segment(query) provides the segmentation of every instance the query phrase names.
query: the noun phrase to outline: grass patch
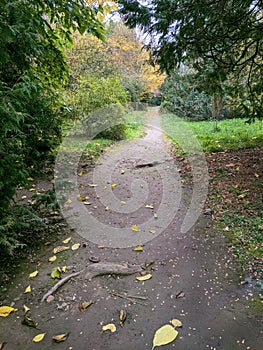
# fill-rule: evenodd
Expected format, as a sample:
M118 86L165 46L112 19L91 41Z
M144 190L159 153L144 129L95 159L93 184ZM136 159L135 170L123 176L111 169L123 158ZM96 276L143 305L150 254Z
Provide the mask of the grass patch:
M230 119L218 121L218 130L215 130L215 121L185 121L185 125L191 129L201 145L205 153L232 150L237 150L245 148L255 147L263 144L263 130L262 121L258 121L258 120L251 124L245 123L247 119ZM162 117L162 126L163 128L171 138L175 144L177 140L173 138L173 131L176 121L172 114L164 114Z
M263 221L262 198L263 185L262 181L263 167L262 159L263 155L263 130L261 120L251 124L245 123L246 119L233 119L219 121L219 130L215 132L215 123L211 121L203 121L197 122L185 121L185 126L191 129L198 140L206 156L209 174L209 193L207 205L215 211L216 224L219 230L222 230L229 240L229 248L237 261L241 266L244 272L248 273L253 279L263 280ZM176 139L178 132L178 119L171 114L164 114L162 118L162 126L175 146L175 154L188 157L180 147Z

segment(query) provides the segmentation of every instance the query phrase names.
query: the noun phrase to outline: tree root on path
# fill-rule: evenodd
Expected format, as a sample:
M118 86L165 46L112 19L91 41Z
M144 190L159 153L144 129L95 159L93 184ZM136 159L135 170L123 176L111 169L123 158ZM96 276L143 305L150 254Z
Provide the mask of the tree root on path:
M58 282L42 297L41 302L45 301L52 294L57 291L57 289L73 277L75 277L86 271L85 278L86 279L90 280L94 277L102 275L130 275L142 271L142 267L138 265L129 266L128 264L122 264L107 262L103 263L99 263L93 264L79 271L66 276Z

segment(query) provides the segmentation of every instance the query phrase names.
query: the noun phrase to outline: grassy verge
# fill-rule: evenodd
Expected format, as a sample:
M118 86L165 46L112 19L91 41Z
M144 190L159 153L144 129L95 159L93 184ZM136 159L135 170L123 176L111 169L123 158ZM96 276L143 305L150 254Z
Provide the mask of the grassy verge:
M257 121L252 124L247 124L245 119L231 119L227 120L223 120L218 122L219 129L215 130L215 121L201 121L199 122L185 121L185 125L191 129L199 141L205 153L230 150L237 150L250 147L263 146L263 125L261 121ZM171 114L166 114L162 116L162 125L164 129L169 135L173 135L172 131L174 126L175 120L174 116ZM172 141L176 143L176 140Z
M214 211L214 219L219 229L223 230L230 242L229 246L230 250L243 269L255 280L263 278L263 210L262 206L263 200L263 166L262 162L263 154L263 129L260 121L250 125L245 123L245 119L219 121L219 131L214 130L215 124L209 121L205 122L192 122L186 121L185 125L191 129L203 148L206 155L209 177L209 197L206 204ZM173 115L163 115L162 126L175 144L175 152L178 152L178 146L173 135L173 130L175 121ZM184 154L179 150L179 155Z

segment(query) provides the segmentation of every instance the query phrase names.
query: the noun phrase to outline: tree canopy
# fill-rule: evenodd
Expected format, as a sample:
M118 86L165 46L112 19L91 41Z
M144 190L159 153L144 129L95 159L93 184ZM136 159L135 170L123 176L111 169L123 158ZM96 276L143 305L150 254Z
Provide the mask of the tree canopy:
M263 72L263 0L168 0L147 0L143 1L127 0L120 0L122 14L126 23L132 27L140 27L147 35L146 46L150 49L153 62L157 62L163 70L169 72L181 64L190 61L198 71L207 72L217 90L220 82L230 76L236 79L239 87L246 85L247 89L243 96L249 96L249 103L252 117L262 117L262 81L261 77Z

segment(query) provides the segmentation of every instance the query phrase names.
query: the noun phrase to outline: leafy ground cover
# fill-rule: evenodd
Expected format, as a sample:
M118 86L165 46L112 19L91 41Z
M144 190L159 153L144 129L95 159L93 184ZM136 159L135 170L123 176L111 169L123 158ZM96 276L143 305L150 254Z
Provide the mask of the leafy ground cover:
M253 124L246 124L244 119L219 121L219 131L214 131L215 123L210 121L204 122L185 122L191 128L200 142L206 155L209 177L209 188L208 205L212 210L213 218L217 225L229 239L229 248L242 267L244 272L247 277L246 281L262 285L263 259L263 212L262 208L263 196L263 186L262 182L263 172L263 165L262 161L263 155L263 135L262 124L259 120ZM163 127L175 144L175 153L183 155L172 136L173 125L175 121L172 115L163 115Z

